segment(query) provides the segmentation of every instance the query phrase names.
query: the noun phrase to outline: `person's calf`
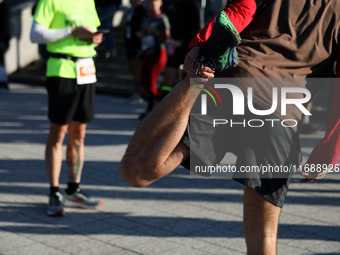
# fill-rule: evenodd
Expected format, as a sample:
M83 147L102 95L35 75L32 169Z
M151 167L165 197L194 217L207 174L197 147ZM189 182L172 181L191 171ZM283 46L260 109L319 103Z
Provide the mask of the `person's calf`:
M262 255L276 255L276 248L278 227L279 217L281 210L281 208L269 202L253 189L244 185L244 233L246 241L248 255Z

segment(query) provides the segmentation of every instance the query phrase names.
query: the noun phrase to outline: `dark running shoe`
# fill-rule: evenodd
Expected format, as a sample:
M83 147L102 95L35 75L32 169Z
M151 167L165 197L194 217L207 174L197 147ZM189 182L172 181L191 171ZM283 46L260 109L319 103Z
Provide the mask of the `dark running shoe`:
M63 216L65 215L63 203L64 203L64 199L63 195L59 192L58 192L51 194L49 198L49 202L47 208L47 215L52 216Z
M222 10L221 14L215 17L213 25L212 33L208 39L203 46L199 50L197 59L195 60L194 69L196 75L201 66L203 65L212 69L216 73L224 70L228 68L235 67L238 65L238 55L236 50L236 46L241 43L241 38L226 14ZM222 26L221 22L224 24Z
M71 207L89 209L96 209L101 206L102 206L104 202L99 200L92 199L87 196L78 188L73 194L69 195L66 192L65 197L65 203L64 203L66 207Z

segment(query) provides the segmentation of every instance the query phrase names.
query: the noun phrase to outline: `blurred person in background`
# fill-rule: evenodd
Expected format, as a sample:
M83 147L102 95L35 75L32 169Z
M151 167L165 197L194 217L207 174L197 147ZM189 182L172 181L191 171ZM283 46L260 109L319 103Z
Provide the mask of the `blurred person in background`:
M127 101L130 103L137 103L143 101L140 92L140 77L141 55L141 40L137 36L137 32L141 31L141 27L143 19L146 14L146 11L142 4L142 0L130 0L131 8L127 15L126 19L125 34L124 38L125 40L125 44L128 63L130 72L133 74L134 80L134 92Z
M102 29L109 30L109 33L104 33L104 41L106 46L106 50L105 57L108 58L113 58L117 55L116 44L113 26L112 27L113 18L115 13L118 9L121 3L121 0L95 0L97 10L101 24L100 28Z
M8 79L7 72L4 65L5 65L4 56L9 46L10 34L10 7L8 1L0 0L0 25L1 23L0 30L0 94L8 92L9 88L8 87Z
M48 114L50 122L50 128L45 153L45 160L50 187L49 202L47 208L47 214L51 216L65 215L64 206L87 208L97 208L102 205L102 201L91 199L85 195L79 187L84 160L84 142L87 123L94 120L94 105L95 89L94 84L96 80L93 57L96 53L95 46L101 42L103 34L94 32L100 24L93 0L40 0L35 13L30 36L31 41L35 43L46 44L50 55L47 64L47 70ZM68 186L63 196L59 189L59 180L62 163L62 146L67 131L68 135L66 158L68 169Z
M168 45L168 59L167 64L165 70L164 78L160 88L161 90L161 95L160 99L164 98L171 90L174 84L175 80L179 73L180 65L184 63L185 53L189 46L191 41L196 35L200 30L200 16L199 7L196 0L177 0L173 1L171 6L168 6L170 24L171 26L171 37L170 41Z
M143 119L150 113L154 106L159 95L159 92L157 86L157 81L167 62L167 56L166 45L170 39L170 25L167 16L161 12L162 0L148 0L149 11L143 20L142 27L142 31L137 33L137 37L141 39L141 46L143 57L141 72L141 84L147 91L147 100L148 104L145 112L141 114L139 119Z

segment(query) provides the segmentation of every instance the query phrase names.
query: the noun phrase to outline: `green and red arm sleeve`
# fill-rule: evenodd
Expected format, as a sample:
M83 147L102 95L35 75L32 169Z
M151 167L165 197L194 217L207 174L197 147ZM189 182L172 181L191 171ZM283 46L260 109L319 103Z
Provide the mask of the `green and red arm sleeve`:
M313 150L307 162L310 164L330 164L335 165L338 163L340 155L340 78L340 53L337 59L336 76L337 79L335 81L331 103L327 119L326 124L325 136L317 145Z
M224 11L236 29L238 33L241 33L243 30L252 20L256 11L257 7L255 0L237 0L232 3L226 5L226 7L221 11ZM195 46L202 47L207 40L210 36L212 32L214 18L219 14L217 14L209 20L209 21L190 43L189 49Z

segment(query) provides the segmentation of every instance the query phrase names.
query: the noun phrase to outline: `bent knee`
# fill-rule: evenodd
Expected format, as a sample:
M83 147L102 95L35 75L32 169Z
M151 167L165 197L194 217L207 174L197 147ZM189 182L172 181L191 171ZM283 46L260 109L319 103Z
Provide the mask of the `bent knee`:
M144 178L141 177L145 175L144 171L145 172L141 166L140 168L140 164L136 164L136 162L134 162L125 158L123 158L120 164L120 173L123 178L132 186L137 188L144 187L150 184L153 181L149 181Z

